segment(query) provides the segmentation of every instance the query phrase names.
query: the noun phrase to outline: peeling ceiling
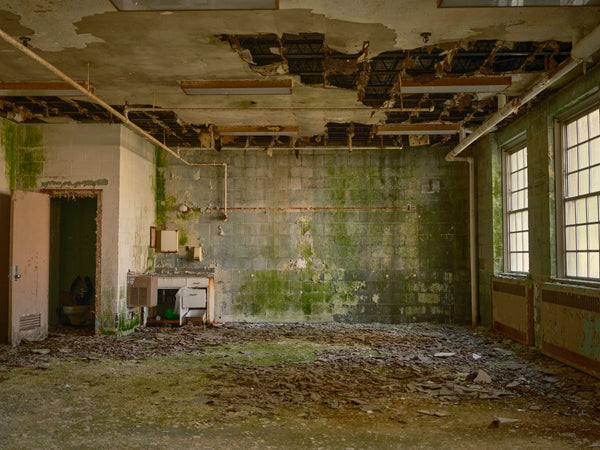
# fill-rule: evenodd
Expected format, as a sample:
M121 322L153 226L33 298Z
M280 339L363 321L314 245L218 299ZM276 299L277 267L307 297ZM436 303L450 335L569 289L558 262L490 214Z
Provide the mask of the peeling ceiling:
M437 0L322 1L312 0L280 0L278 11L181 11L119 12L109 0L0 0L0 28L75 80L89 82L95 94L167 146L174 148L205 148L265 146L311 147L326 146L385 147L445 142L459 139L456 134L419 136L378 136L379 125L453 124L467 129L476 127L498 108L497 93L509 98L520 95L534 80L569 58L572 43L600 24L600 7L493 8L436 8ZM76 122L119 122L109 112L88 98L23 94L16 91L0 95L0 115L14 121L37 123ZM275 80L292 79L292 95L188 95L179 87L182 80ZM59 80L55 75L6 42L0 41L1 83L21 83ZM220 136L219 127L297 127L299 136ZM508 79L508 86L478 93L467 87L441 92L428 85L454 86L458 81Z

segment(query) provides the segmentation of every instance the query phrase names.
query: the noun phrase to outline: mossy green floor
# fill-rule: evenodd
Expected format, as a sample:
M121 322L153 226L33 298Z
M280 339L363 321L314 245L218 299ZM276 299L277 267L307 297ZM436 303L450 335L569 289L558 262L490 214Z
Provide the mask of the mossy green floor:
M518 395L489 399L475 397L445 398L408 387L408 383L431 383L435 380L460 376L466 362L440 364L427 368L393 362L403 354L398 347L400 337L422 344L428 339L439 339L430 328L423 329L419 338L398 334L395 328L379 330L358 327L344 328L337 335L333 328L314 325L297 333L286 326L224 330L185 330L147 331L129 338L81 337L71 340L66 335L16 348L0 347L0 448L463 448L586 448L600 440L600 431L593 411L598 385L593 378L585 378L591 393L590 409L573 410L564 400L553 400L524 390ZM460 329L457 344L469 353L470 333ZM481 342L481 337L473 337L480 348L491 348L499 342ZM497 417L515 420L489 428ZM503 376L492 364L487 368L496 379ZM518 354L501 359L514 361Z

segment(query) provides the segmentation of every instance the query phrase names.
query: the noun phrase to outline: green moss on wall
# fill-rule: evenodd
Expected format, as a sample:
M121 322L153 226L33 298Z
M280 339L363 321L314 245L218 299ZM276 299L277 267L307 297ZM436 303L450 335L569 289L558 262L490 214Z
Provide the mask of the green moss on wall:
M146 270L150 272L154 270L156 263L156 250L153 248L148 248L148 252L146 264Z
M138 314L134 315L132 320L127 320L124 314L120 314L119 316L119 320L118 331L120 333L132 330L138 326L139 326L140 322L140 317Z
M162 168L164 168L168 166L168 156L167 152L163 149L157 146L155 146L155 159L154 161L157 167Z
M188 242L188 238L187 229L184 227L180 227L179 230L179 236L178 243L180 247L181 247L185 246Z
M11 122L3 120L0 132L1 144L5 154L5 167L6 177L9 183L9 189L12 190L16 188L17 160L17 125Z
M32 189L37 187L37 181L43 170L45 159L45 153L42 146L43 142L41 132L33 127L25 127L19 132L17 125L8 121L2 121L1 132L2 147L5 153L5 166L6 176L11 190L18 188L27 190Z
M161 147L155 147L154 159L155 169L155 175L153 185L155 200L155 211L157 228L161 229L164 228L167 218L168 211L172 208L176 201L175 197L166 195L166 180L164 174L164 169L167 165L167 153Z
M248 280L244 283L236 300L235 307L236 311L248 317L257 316L268 317L274 320L281 319L292 319L304 321L325 320L331 320L335 314L342 315L347 313L349 308L356 305L359 300L359 292L364 286L364 282L344 280L344 270L319 270L305 269L303 270L268 270L254 272Z
M17 173L17 187L26 190L37 188L37 180L43 170L45 159L45 154L42 145L43 145L42 134L37 128L31 127L25 127L22 131L17 134L18 138Z
M583 338L580 343L579 353L587 357L596 361L600 361L600 320L596 315L589 312L582 312L581 317L583 324Z

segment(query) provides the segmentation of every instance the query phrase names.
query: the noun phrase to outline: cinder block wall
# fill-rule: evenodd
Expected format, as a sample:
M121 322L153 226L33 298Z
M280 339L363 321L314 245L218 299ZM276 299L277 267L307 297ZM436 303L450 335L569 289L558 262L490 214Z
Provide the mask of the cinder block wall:
M191 152L184 156L197 162L223 162L228 164L228 218L223 221L224 191L224 169L220 166L184 166L170 160L168 167L159 167L157 178L164 176L164 192L157 191L157 205L166 215L165 228L180 230L180 250L179 254L158 254L158 270L204 266L216 267L217 321L338 321L394 323L425 320L465 322L469 320L470 308L468 260L468 178L466 165L445 162L443 157L449 149L420 147L400 150L301 151L297 157L293 151L273 150L271 156L263 150L234 150ZM191 262L190 248L199 245L203 248L204 262ZM178 211L183 202L193 211L183 214Z

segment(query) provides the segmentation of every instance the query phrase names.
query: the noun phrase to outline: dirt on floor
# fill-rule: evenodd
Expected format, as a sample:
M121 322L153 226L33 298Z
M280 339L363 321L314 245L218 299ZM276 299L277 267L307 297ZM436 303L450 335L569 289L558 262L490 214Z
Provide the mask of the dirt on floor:
M395 325L299 324L232 324L214 328L186 326L179 328L141 328L129 336L84 336L57 329L43 342L27 342L18 347L0 346L0 448L155 448L166 447L201 448L479 448L600 448L600 381L541 355L537 350L517 345L484 330L426 324Z

